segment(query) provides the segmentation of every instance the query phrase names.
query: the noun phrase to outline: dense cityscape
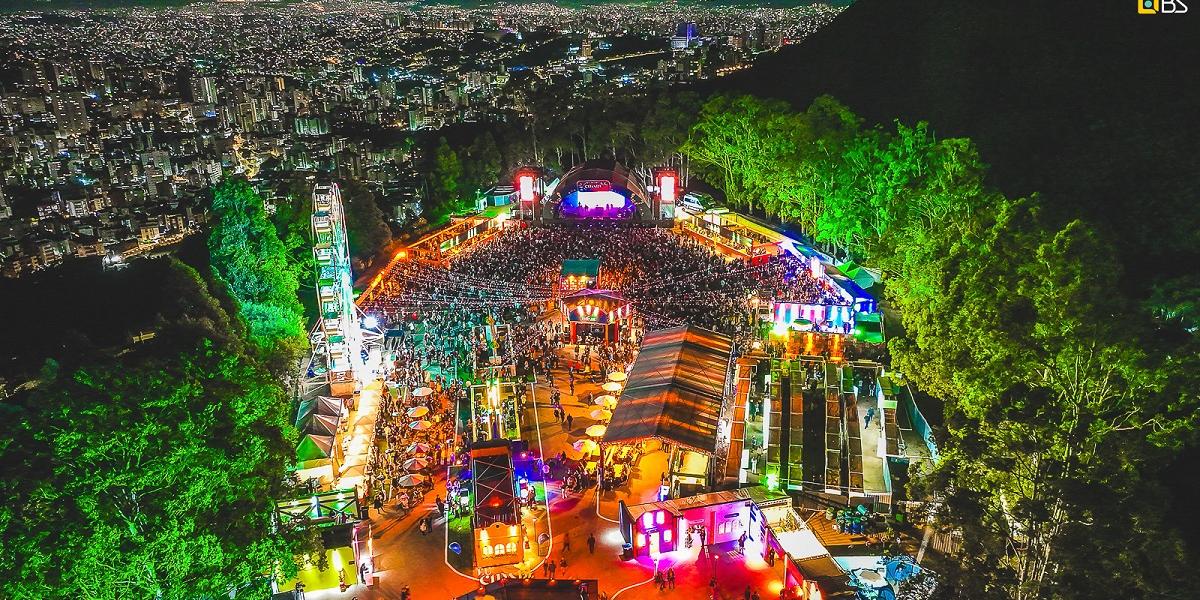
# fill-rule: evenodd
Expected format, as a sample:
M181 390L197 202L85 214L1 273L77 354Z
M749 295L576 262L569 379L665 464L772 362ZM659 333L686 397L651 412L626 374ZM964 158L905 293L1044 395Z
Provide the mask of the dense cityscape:
M568 97L585 98L601 90L632 94L653 86L711 78L749 65L757 54L799 41L838 13L822 4L800 9L716 9L606 5L575 9L546 4L522 4L475 10L441 7L416 8L385 2L347 1L275 6L246 3L195 4L172 10L90 11L10 14L0 24L6 77L0 91L4 159L1 168L8 197L0 195L3 274L13 278L76 257L111 255L114 260L176 241L205 221L195 195L229 174L258 175L260 171L324 170L367 182L389 201L387 208L400 218L418 193L412 157L394 136L372 141L369 132L436 130L451 124L519 121L531 113L532 97L554 87Z
M1136 598L1192 598L1188 574L1200 554L1200 525L1189 516L1200 481L1187 475L1200 454L1200 278L1191 266L1200 255L1199 90L1179 84L1200 57L1184 3L1154 0L1086 10L1028 0L974 6L956 1L397 2L378 0L20 0L0 11L0 405L0 599L606 600L672 597L715 600L1073 600L1115 594Z

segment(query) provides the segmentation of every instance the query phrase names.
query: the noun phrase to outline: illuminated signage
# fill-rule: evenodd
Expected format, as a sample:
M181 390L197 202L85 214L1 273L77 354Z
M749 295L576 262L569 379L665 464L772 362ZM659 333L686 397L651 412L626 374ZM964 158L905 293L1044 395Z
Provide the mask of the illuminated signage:
M576 189L582 192L606 192L612 190L612 183L607 180L579 180L576 185Z

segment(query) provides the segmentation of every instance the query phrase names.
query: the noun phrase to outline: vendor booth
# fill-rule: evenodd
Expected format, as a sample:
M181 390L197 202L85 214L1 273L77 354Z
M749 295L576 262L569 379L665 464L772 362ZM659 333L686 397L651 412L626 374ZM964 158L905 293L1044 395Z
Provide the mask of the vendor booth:
M702 542L707 545L736 541L744 534L749 534L752 503L743 490L717 492L630 506L622 504L619 524L623 532L628 531L627 542L632 544L633 557L646 556L654 558L663 553L689 548Z
M586 289L595 289L598 285L600 269L600 261L596 259L568 259L563 261L560 273L559 287L565 293L570 293Z
M792 598L816 599L838 597L849 592L849 577L835 562L826 548L792 507L790 496L760 487L752 487L634 505L620 504L618 526L626 542L631 558L646 557L654 560L667 553L690 550L698 545L713 546L734 543L742 544L742 560L761 559L781 577Z
M512 456L511 441L501 439L478 443L471 448L471 495L473 499L473 523L475 535L475 565L486 567L520 563L523 559L525 550L520 515L520 505L516 492Z
M603 446L640 444L651 439L661 443L671 452L667 485L669 490L698 491L709 486L722 472L717 463L725 458L730 431L720 425L731 365L732 343L730 339L715 332L691 326L682 326L648 332L602 440Z
M855 311L851 306L808 304L784 302L772 302L770 305L773 325L777 327L786 327L805 331L848 333L853 330L855 322Z
M317 493L305 498L276 501L276 522L281 527L316 527L321 535L324 556L315 553L296 556L299 572L286 581L278 573L272 583L274 592L290 592L299 588L309 593L334 589L345 591L355 585L366 584L374 570L370 523L360 520L361 513L357 489L350 488Z
M344 400L330 396L318 396L301 401L294 425L303 433L296 449L294 470L301 481L311 481L317 489L324 489L333 484L340 472L341 465L344 461L343 434L346 428L346 408Z

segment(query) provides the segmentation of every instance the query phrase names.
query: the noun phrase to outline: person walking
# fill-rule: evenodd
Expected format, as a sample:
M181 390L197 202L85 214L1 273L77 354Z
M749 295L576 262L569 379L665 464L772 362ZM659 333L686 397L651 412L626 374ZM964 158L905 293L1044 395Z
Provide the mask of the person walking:
M587 541L588 548L589 550L589 554L594 554L596 544L596 540L593 534L590 532Z
M675 573L673 567L670 567L667 572L667 581L669 589L675 589Z
M562 574L565 578L567 575L567 570L568 564L566 556L562 555L559 562L559 566L562 572Z
M567 429L570 430L572 429L573 420L573 416L569 415L566 416L566 421Z
M563 552L565 553L570 551L570 538L569 533L564 533L563 546Z
M553 559L547 559L547 563L549 568L549 578L554 580L557 566Z

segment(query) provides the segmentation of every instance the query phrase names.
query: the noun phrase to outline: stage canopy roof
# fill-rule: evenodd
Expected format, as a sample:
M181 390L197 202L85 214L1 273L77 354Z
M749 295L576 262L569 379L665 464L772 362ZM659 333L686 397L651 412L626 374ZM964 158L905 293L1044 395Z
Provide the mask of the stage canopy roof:
M648 332L644 337L639 354L603 439L605 443L631 442L649 438L658 438L710 455L715 454L718 423L732 347L731 339L715 332L690 326L682 326Z
M313 413L309 415L302 432L323 436L337 436L340 420L337 416Z
M608 290L600 290L584 289L562 298L564 312L570 322L610 323L629 316L632 312L629 301L625 299L615 292Z
M516 524L520 522L520 515L516 500L512 463L511 444L508 440L493 440L475 443L471 449L471 468L475 508L475 527L482 527L497 523Z

